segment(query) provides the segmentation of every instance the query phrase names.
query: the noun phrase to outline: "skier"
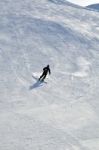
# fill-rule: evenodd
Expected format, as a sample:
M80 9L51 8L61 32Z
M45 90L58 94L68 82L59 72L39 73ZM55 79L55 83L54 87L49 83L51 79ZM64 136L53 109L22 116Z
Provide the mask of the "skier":
M51 73L50 68L48 64L47 66L43 68L43 72L39 79L39 81L44 81L44 80L49 72L50 75Z

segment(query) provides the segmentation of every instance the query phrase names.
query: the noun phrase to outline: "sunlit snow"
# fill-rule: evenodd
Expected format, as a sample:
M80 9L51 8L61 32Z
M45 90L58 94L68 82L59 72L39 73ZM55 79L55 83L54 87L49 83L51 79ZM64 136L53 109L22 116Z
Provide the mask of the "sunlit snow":
M99 13L79 7L63 0L1 0L0 3L0 150L99 150ZM38 83L37 78L41 75L43 67L48 64L50 64L51 71L51 75L48 75L44 83Z

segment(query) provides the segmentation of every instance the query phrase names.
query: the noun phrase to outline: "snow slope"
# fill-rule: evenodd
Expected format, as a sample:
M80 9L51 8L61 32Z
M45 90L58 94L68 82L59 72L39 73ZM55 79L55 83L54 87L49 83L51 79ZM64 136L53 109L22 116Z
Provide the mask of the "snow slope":
M88 5L87 8L94 10L99 11L99 4L91 4L93 5Z
M0 3L0 150L78 150L99 150L99 100L98 96L99 92L99 14L74 5L69 3L64 0L1 0ZM39 84L36 81L32 76L33 75L39 76L42 72L42 68L48 64L50 64L52 74L46 79L47 83Z

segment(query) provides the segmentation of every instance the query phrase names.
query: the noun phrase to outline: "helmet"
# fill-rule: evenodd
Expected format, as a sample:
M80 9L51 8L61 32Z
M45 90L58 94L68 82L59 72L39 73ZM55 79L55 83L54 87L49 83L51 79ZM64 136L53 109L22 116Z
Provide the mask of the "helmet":
M49 64L47 66L49 69Z

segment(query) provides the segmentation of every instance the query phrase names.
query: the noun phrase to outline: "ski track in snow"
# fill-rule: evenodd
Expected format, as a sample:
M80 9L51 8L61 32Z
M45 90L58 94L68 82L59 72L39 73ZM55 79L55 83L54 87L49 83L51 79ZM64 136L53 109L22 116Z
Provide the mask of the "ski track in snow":
M99 150L99 75L99 13L74 5L64 0L1 0L0 3L0 150L78 150ZM44 83L39 83L37 80L42 73L42 68L48 64L50 64L51 70L51 75L48 75Z

